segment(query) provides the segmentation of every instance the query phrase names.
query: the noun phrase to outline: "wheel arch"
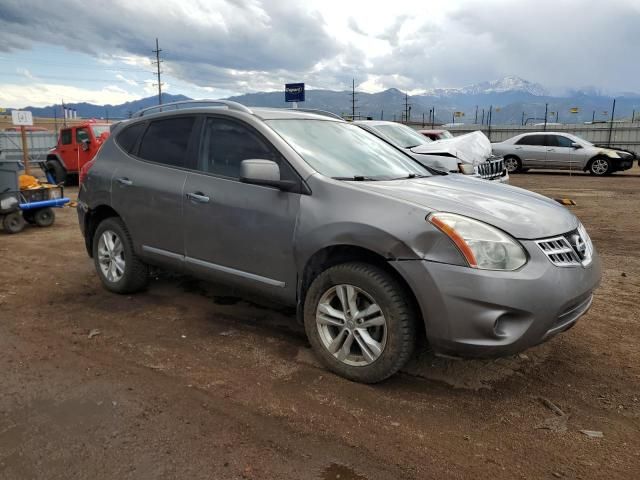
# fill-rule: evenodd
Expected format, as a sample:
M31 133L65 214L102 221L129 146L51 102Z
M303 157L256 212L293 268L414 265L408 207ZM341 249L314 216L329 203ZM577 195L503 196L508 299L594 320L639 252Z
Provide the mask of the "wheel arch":
M588 172L590 171L591 165L595 160L600 158L603 159L607 160L610 164L612 164L611 159L605 155L601 153L596 153L587 161L583 170L583 171Z
M85 246L90 257L93 257L93 239L97 228L100 223L107 218L114 217L122 218L118 212L110 206L106 205L99 205L96 207L88 210L85 216L84 220L85 242Z
M418 331L417 338L426 338L424 330L424 324L420 307L416 296L413 290L399 272L390 265L385 257L374 251L364 247L347 244L334 244L320 249L310 256L305 263L298 281L297 294L297 318L299 322L303 323L303 312L306 293L313 280L321 273L329 268L340 264L352 262L362 262L376 266L392 276L401 284L412 304L411 306L416 315L416 327Z

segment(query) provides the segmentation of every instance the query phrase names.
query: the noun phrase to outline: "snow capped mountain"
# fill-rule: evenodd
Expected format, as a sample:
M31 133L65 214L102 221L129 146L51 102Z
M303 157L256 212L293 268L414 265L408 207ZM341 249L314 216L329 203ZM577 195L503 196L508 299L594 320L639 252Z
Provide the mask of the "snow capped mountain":
M506 76L500 79L491 81L486 81L459 88L449 88L429 89L425 91L423 95L447 97L454 95L473 95L490 94L511 92L526 93L535 96L545 96L549 94L542 85L511 75L513 76Z

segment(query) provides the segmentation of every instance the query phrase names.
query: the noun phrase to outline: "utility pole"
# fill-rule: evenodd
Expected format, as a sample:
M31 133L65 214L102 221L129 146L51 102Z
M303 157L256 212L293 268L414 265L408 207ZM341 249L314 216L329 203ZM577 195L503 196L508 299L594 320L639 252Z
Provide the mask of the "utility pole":
M611 117L610 122L609 134L608 141L608 146L612 145L611 144L613 127L614 118L616 102L615 98L613 101Z
M432 107L432 119L431 126L432 130L434 128L435 118L435 107Z
M544 127L544 129L542 130L546 131L547 129L547 123L548 107L548 103L546 103L545 106Z
M385 111L381 110L380 120L382 121L384 118L384 112Z
M485 110L483 107L482 112L482 116L481 125L484 125L485 115Z
M523 110L522 114L522 118L521 123L522 127L524 125L525 117L525 113Z
M356 113L355 112L356 99L355 84L355 79L352 79L352 91L351 95L352 111L352 121L355 120Z
M422 116L422 128L426 127L425 126L425 114L423 111Z
M161 71L161 66L162 60L160 60L160 55L161 49L159 49L159 45L158 38L156 38L156 49L151 51L156 54L156 61L151 63L153 63L156 65L157 69L156 71L157 75L158 97L158 105L162 105L162 92Z
M593 109L592 120L592 124L595 123L595 115L596 111L594 110Z
M635 121L635 110L632 111L632 116L631 123L634 123Z
M109 121L109 117L108 108L105 108L105 116L106 122L108 125Z
M408 123L410 119L410 105L408 101L408 95L405 91L405 102L404 109L405 123Z
M477 125L478 113L478 105L476 105L475 113L475 117L474 124Z

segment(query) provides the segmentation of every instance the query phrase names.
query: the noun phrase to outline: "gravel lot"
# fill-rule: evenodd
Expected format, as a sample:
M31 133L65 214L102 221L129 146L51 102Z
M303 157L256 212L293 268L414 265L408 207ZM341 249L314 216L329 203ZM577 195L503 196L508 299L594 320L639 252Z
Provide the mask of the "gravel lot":
M0 479L174 479L320 479L579 478L640 479L640 257L640 168L602 179L580 174L540 173L513 176L512 183L552 197L569 197L578 204L570 208L583 220L604 262L604 278L591 311L571 330L544 345L513 358L490 361L458 361L433 358L422 351L402 375L374 387L351 383L320 369L290 311L185 277L161 274L145 293L127 297L108 293L101 286L83 246L73 208L59 210L56 224L48 229L29 228L18 235L0 235ZM602 431L603 438L591 438L580 430ZM567 417L558 417L545 399L560 408Z

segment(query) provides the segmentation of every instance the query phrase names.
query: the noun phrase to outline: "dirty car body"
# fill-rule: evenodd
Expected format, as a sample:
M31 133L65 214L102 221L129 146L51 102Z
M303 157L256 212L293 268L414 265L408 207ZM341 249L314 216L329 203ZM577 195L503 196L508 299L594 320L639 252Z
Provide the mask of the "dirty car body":
M352 380L375 383L393 374L407 361L421 330L434 352L466 356L498 356L519 352L571 327L588 309L600 277L600 261L583 226L570 211L547 198L509 185L479 180L462 175L434 175L410 157L351 124L325 116L280 109L252 109L225 101L222 108L195 107L143 116L119 123L81 184L78 207L79 224L101 280L112 292L127 293L143 288L146 265L176 270L296 307L314 350L326 367ZM159 133L185 145L178 158L166 148L152 147ZM257 139L261 147L246 147Z
M456 137L446 138L434 141L409 127L395 122L381 121L356 121L355 124L399 148L403 149L410 155L423 165L451 173L460 173L484 179L508 183L508 173L504 167L503 158L492 154L491 145L487 137L481 132L474 132Z

